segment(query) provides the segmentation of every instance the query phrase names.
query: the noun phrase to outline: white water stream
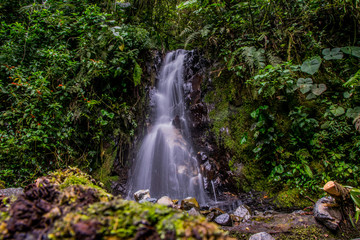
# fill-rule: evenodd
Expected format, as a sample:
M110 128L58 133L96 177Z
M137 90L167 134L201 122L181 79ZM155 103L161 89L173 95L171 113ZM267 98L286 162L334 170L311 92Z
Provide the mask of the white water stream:
M191 143L189 142L190 134L185 108L183 88L183 82L184 62L186 57L187 51L183 50L178 50L167 54L163 62L159 76L159 80L156 92L154 96L156 106L155 121L149 132L144 138L140 149L137 155L130 178L130 182L129 197L138 190L143 189L149 189L151 197L158 198L164 196L168 196L174 199L182 199L188 197L196 197L199 202L205 202L205 193L203 188L202 179L197 160L192 153ZM178 125L173 123L178 121Z

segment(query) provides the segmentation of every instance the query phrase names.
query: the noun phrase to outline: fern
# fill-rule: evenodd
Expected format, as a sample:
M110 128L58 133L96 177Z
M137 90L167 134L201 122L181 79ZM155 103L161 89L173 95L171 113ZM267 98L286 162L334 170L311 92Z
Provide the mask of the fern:
M348 87L359 86L360 84L360 69L354 74L355 75L351 77L351 78L343 85Z
M282 59L279 57L273 54L275 53L272 51L268 51L267 53L266 51L266 56L268 61L272 66L276 66L282 63Z
M245 61L250 68L250 69L254 70L256 68L261 68L265 67L266 63L265 53L264 49L255 50L257 49L253 46L251 47L244 47L243 49L242 56L244 57Z

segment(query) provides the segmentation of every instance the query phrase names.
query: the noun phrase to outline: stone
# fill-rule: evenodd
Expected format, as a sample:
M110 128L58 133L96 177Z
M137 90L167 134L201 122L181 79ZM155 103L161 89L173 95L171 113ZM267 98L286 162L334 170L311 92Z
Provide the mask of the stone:
M157 199L155 198L148 198L144 199L138 202L141 203L149 202L152 203L156 203L157 201Z
M255 234L250 237L249 240L275 240L275 238L274 238L269 234L265 232L261 232L256 234Z
M190 197L183 199L181 202L181 209L184 210L190 210L192 208L198 209L200 208L199 204L195 198Z
M174 127L180 130L181 130L181 121L179 116L177 114L176 117L173 119L172 124Z
M244 221L248 221L251 217L251 212L248 206L244 205L241 205L234 211L233 215L239 218Z
M137 202L138 202L147 198L150 198L150 194L149 189L145 189L147 190L140 190L134 193L134 197Z
M199 211L194 208L191 208L188 212L189 215L192 216L199 216L202 215L198 212Z
M342 219L341 211L336 203L334 198L330 197L323 197L316 202L313 212L314 212L314 216L316 220L324 225L329 229L334 231L337 230Z
M209 223L210 222L214 220L216 216L214 212L210 212L206 217L206 219Z
M21 188L8 188L4 189L0 189L0 196L8 197L13 196L17 197L18 196L23 193L23 189Z
M223 226L231 226L232 224L232 220L229 214L225 213L223 214L222 214L216 217L214 221L215 222L220 225Z
M174 205L171 198L167 196L165 196L161 197L160 199L158 199L157 203L161 205L170 206L168 207L173 207Z

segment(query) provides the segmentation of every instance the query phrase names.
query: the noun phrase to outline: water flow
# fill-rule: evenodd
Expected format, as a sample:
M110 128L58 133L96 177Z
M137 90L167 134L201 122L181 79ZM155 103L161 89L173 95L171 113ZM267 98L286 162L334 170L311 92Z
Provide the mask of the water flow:
M158 198L165 195L175 199L182 199L189 196L196 197L199 202L205 202L205 194L203 189L202 178L196 158L193 156L191 145L188 140L190 136L187 120L185 108L183 88L183 82L184 62L187 51L183 50L178 50L167 54L161 68L157 90L154 96L156 105L155 122L150 131L143 140L142 145L137 155L132 174L129 194L131 195L136 191L142 189L149 189L152 197Z
M211 180L212 188L214 195L214 199L215 203L217 203L217 199L216 194L214 182L215 181Z

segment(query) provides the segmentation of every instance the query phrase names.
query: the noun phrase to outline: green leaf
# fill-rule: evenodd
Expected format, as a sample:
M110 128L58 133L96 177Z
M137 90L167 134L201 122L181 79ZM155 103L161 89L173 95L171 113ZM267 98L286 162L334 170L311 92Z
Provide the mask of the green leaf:
M331 106L330 111L333 115L337 117L338 116L340 116L344 114L345 112L344 108L343 107L339 107Z
M312 75L316 73L319 69L321 64L321 58L318 56L315 57L311 59L307 59L309 60L304 61L301 67L301 71Z
M350 195L356 206L360 208L360 189L352 188L350 191Z
M323 50L322 53L324 55L324 59L327 60L338 60L343 58L343 53L339 51L342 49L338 48L334 48L330 50L330 48L327 48Z
M349 108L346 113L346 116L349 118L356 118L360 113L360 108L359 106L354 108Z
M344 86L351 87L355 86L359 86L360 84L360 68L345 84L344 82Z
M313 84L312 89L311 87L311 92L316 95L318 96L320 95L327 90L327 88L325 84Z
M354 46L349 46L341 48L341 51L347 54L360 58L360 47Z
M301 92L304 94L310 91L312 86L313 82L311 78L299 78L297 82L297 86L299 87Z
M138 63L136 61L135 63L134 71L133 75L133 79L135 86L139 85L141 81L142 70Z
M344 92L343 95L343 97L347 99L351 97L351 94L348 92Z
M310 168L306 163L304 166L304 169L307 175L311 178L313 178L313 174L311 169Z
M307 95L306 99L309 100L313 99L317 97L315 94L311 93Z

